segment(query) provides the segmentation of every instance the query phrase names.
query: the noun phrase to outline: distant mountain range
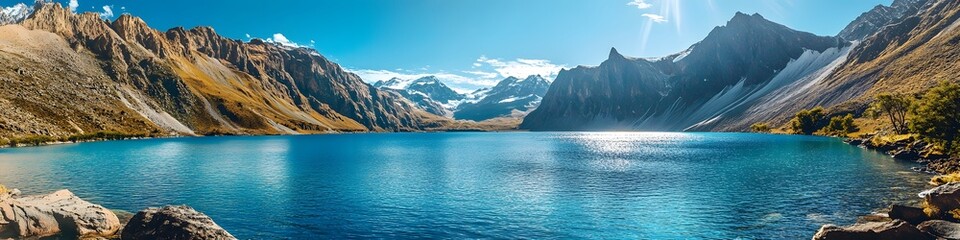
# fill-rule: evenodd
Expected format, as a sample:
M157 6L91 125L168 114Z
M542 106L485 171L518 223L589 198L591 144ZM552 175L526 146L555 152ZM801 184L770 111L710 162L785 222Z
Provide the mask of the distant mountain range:
M533 75L523 79L509 77L499 82L495 87L480 89L468 94L457 93L434 76L430 76L409 80L395 78L375 82L373 86L383 90L396 92L430 113L462 120L482 121L502 117L521 117L531 110L536 108L550 85L549 81L538 75Z
M886 92L917 93L942 80L957 81L960 67L956 65L960 51L955 44L960 41L958 2L950 0L898 0L890 7L877 7L859 17L837 36L819 36L794 30L767 20L761 16L738 13L725 26L717 27L703 40L681 53L653 60L624 57L614 49L607 60L597 67L579 67L561 72L544 98L541 106L524 119L520 128L535 130L645 130L668 131L746 131L752 123L764 122L782 126L799 110L820 106L827 107L829 114L862 113L875 94Z

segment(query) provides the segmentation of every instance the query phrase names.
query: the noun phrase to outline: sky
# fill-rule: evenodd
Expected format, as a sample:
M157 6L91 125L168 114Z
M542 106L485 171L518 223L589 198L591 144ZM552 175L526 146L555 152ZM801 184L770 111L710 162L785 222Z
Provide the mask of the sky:
M737 12L758 13L771 20L799 30L832 37L862 13L879 4L890 5L891 0L547 0L210 0L54 0L82 12L100 12L104 18L113 19L125 12L141 17L152 27L163 30L178 26L212 26L219 34L236 39L262 38L283 44L315 48L323 55L370 82L397 77L405 79L435 75L459 92L490 86L508 76L523 77L538 73L552 80L561 68L571 68L580 65L598 65L605 60L612 46L622 54L635 57L658 57L680 52L705 37L713 27L724 25ZM33 0L0 0L1 7Z

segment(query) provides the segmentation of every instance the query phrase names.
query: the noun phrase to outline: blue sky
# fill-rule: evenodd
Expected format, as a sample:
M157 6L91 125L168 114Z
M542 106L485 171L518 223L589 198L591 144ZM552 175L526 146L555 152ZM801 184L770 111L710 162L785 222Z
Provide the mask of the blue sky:
M107 5L116 17L125 12L142 17L153 27L163 30L176 26L191 27L201 25L212 26L221 34L231 38L246 39L250 37L268 38L316 48L319 52L371 81L397 76L408 78L426 75L438 75L450 85L462 91L491 85L508 75L542 74L552 78L560 68L581 65L597 65L606 59L610 47L615 47L624 55L640 57L657 57L679 52L703 38L715 26L724 25L736 12L759 13L769 19L796 29L822 35L834 35L860 14L878 4L888 5L892 0L579 0L228 0L75 0L78 11L104 11ZM1 7L31 0L0 0ZM67 5L70 0L54 0Z

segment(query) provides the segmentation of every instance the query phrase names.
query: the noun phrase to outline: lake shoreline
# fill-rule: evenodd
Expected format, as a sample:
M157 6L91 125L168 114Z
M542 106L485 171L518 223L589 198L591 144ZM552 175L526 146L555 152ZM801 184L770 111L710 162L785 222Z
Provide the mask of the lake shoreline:
M160 139L191 138L220 137L258 136L298 136L321 135L363 134L380 134L403 133L471 133L469 132L486 133L517 132L531 132L526 130L439 130L437 131L412 131L390 132L365 131L361 132L354 131L334 132L305 133L291 134L225 134L203 135L181 135L159 136L151 136L133 137L117 139L95 139L72 141L63 141L59 140L49 141L45 141L33 144L20 143L15 145L7 144L0 144L0 149L39 147L88 143L100 142L121 141Z

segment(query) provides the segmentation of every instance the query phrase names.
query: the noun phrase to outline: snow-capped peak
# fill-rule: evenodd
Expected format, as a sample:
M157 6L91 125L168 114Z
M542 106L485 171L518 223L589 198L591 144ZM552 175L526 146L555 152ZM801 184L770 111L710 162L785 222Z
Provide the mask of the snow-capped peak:
M19 3L15 5L10 7L0 7L0 25L16 24L21 22L32 14L35 9L23 3Z

